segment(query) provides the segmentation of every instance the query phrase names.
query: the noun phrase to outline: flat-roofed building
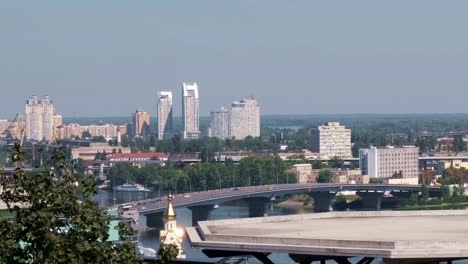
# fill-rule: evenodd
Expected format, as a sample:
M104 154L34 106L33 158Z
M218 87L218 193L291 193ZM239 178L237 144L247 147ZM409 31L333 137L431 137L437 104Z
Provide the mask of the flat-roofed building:
M351 130L346 128L345 126L341 126L339 122L329 122L326 124L312 129L312 151L320 153L321 159L330 159L335 157L342 158L352 158Z
M54 139L54 106L52 101L49 96L45 96L40 99L36 96L31 96L26 102L26 139L30 140L41 141L43 140L50 141Z
M183 114L183 139L197 139L200 137L199 122L199 92L197 83L193 82L184 82L183 85Z
M172 108L173 103L173 99L172 92L168 91L163 91L159 93L157 101L158 135L158 140L167 139L173 135L173 106Z
M57 140L74 138L76 137L81 138L84 132L88 132L93 137L98 137L102 136L108 140L110 139L117 138L119 129L120 129L120 134L123 135L127 133L127 125L105 124L93 124L84 126L74 123L71 124L61 125L55 128L55 136Z
M313 169L312 164L307 163L307 164L294 164L290 170L296 177L296 182L302 184L304 184L317 183L317 179L318 173L314 173Z
M210 123L211 133L210 137L215 137L221 139L225 139L229 137L229 111L226 107L221 107L217 109L212 111L211 112L211 118Z
M229 109L229 138L242 139L246 138L247 136L256 137L260 137L260 108L257 101L252 97L248 97L246 98L232 103Z
M1 119L0 122L0 138L4 138L6 135L6 129L7 131L10 125L10 121L9 120L5 120Z
M150 117L149 113L144 111L140 109L139 109L134 113L132 115L132 128L131 135L135 137L146 137L150 135Z
M82 158L85 161L93 161L98 153L103 153L110 154L115 152L116 153L131 153L131 149L127 147L109 146L109 144L107 143L91 143L87 146L73 147L71 150L73 160L74 159Z
M373 147L366 149L360 149L359 154L360 168L363 174L367 175L373 178L392 178L395 174L400 178L418 178L419 176L418 166L419 148L414 146L408 146L398 147L388 146L386 147Z
M141 166L147 163L156 162L161 163L167 162L169 155L165 153L153 152L140 152L136 153L115 153L108 155L108 159L110 162L110 166L112 166L117 163L122 162L128 162L132 164L134 166Z

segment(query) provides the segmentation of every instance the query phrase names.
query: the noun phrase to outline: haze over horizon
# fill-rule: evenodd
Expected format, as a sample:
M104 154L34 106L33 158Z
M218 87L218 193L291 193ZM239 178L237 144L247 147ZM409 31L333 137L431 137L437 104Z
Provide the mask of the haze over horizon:
M88 117L129 116L131 112L140 107L154 116L156 107L156 92L163 90L173 91L175 116L181 116L181 87L183 81L195 81L199 84L201 116L208 116L210 110L253 94L259 101L262 115L376 113L466 113L468 93L468 15L468 2L462 0L446 2L428 0L383 2L367 1L316 2L301 0L279 1L140 1L136 2L98 1L46 1L6 1L0 4L0 86L3 92L0 103L0 118L13 118L16 112L24 112L24 101L31 95L50 95L58 111L65 117Z

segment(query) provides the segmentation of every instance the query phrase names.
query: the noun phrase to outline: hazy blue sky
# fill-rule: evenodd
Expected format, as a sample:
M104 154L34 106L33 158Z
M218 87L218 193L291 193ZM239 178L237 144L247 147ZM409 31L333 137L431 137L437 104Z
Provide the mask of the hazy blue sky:
M156 90L172 90L175 94L175 114L181 115L181 81L197 81L200 89L201 115L208 115L210 110L245 96L254 95L260 102L263 114L381 113L422 113L468 112L468 1L395 0L391 1L313 1L309 0L261 1L201 1L154 1L102 1L90 0L68 1L14 1L0 2L0 118L13 117L15 112L24 111L24 102L32 94L49 95L54 99L57 110L66 116L127 116L139 106L155 115Z

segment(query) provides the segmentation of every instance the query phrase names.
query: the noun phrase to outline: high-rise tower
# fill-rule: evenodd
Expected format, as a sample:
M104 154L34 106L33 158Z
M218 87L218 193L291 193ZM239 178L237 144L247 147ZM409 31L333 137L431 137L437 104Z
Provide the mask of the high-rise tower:
M233 102L229 110L229 138L242 139L248 136L256 137L260 137L260 108L256 100L252 97L248 97L239 101Z
M43 140L50 141L53 139L54 131L54 108L53 103L49 96L44 96L41 100L36 96L31 96L26 102L26 138L29 140L34 140L39 141Z
M211 130L211 135L209 136L215 137L221 139L225 139L229 137L229 111L226 107L221 107L213 111L211 111L211 120L210 124Z
M183 135L184 139L198 139L200 135L199 126L199 94L198 87L197 83L193 82L184 82L183 85Z
M172 135L172 107L173 101L172 92L168 91L161 91L158 96L157 108L158 128L158 139L160 140L168 138Z
M133 129L132 134L136 137L146 137L150 135L150 117L149 113L144 111L140 109L139 109L134 113L132 115L132 120L133 124L132 129Z

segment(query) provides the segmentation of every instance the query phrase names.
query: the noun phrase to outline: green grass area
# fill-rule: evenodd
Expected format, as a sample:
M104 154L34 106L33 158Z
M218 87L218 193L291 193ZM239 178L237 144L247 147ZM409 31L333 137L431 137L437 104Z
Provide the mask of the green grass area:
M435 204L415 205L407 205L400 208L400 210L435 210L454 209L464 209L468 207L468 202L461 202L457 203L447 203Z

